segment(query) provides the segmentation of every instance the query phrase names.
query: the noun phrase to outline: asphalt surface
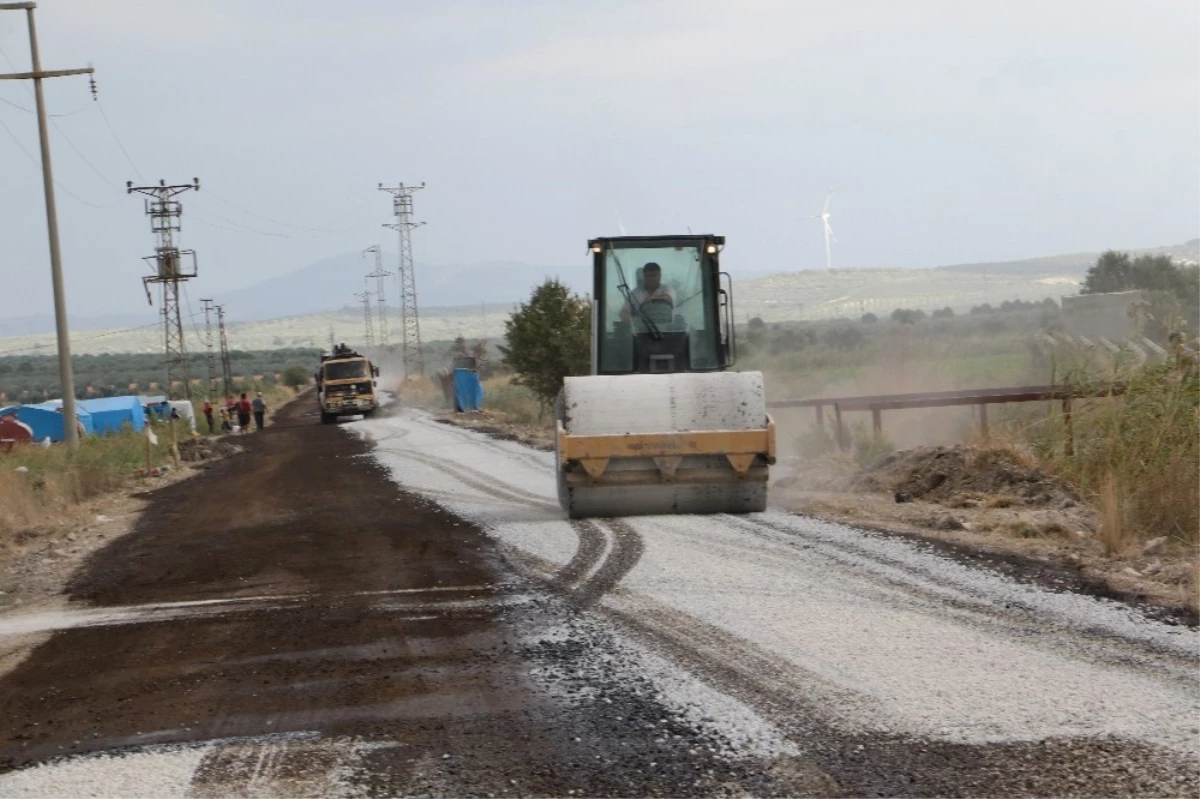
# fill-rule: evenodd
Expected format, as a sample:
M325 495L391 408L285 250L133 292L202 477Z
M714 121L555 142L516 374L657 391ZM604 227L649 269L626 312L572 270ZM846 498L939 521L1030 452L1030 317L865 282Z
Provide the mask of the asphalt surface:
M55 631L0 682L0 787L0 795L379 796L404 795L785 795L1058 796L1199 795L1196 758L1171 707L1197 711L1193 659L1149 619L1145 641L1096 612L1081 629L1031 618L1045 612L1032 597L1014 618L989 608L986 633L1013 643L1011 669L1028 668L1019 651L1057 635L1078 641L1045 643L1057 659L1025 660L1047 670L1013 680L1003 661L991 664L1020 712L973 716L970 694L1003 707L984 683L947 685L948 698L922 674L897 689L888 662L906 657L906 644L893 629L865 630L888 653L856 674L828 634L848 641L863 629L790 626L782 622L831 599L817 568L802 591L785 584L826 535L865 536L833 525L797 537L782 514L714 520L683 518L566 522L557 512L545 455L436 424L407 412L376 421L320 426L311 401L282 408L276 425L240 440L247 450L157 494L135 531L96 553L71 582L68 611L6 622L13 629ZM944 625L981 612L944 582L918 596L877 553L837 543L869 590L850 604L886 601L892 588L908 615L936 613ZM1146 691L1107 703L1071 693L1058 710L1070 719L1043 727L1021 685L1043 683L1052 690L1083 659L1098 694ZM722 564L740 563L763 596L753 607ZM810 642L820 668L784 647L791 635ZM950 680L985 679L988 666L963 666ZM776 585L788 601L777 618L769 595L762 585ZM524 469L545 479L547 491L513 478ZM936 646L984 647L968 635Z

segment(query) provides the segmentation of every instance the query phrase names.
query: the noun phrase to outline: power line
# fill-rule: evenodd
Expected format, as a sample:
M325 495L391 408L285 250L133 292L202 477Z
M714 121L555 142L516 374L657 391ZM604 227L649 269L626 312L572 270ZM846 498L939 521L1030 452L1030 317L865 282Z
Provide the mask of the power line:
M206 190L206 195L222 203L255 217L271 223L308 232L324 234L338 234L348 232L363 227L363 223L357 223L341 229L332 229L320 228L281 221L258 213L225 199Z
M82 342L136 331L159 326L159 322L128 328L108 331L91 336L80 337L72 336L72 342ZM45 349L46 345L39 344L24 347L12 348L4 350L0 350L0 355L15 353L28 352L36 350Z
M57 118L72 116L87 110L90 106L90 102L73 111L65 113L53 114L47 114L48 117ZM36 114L36 110L27 108L0 96L0 102L27 113Z
M261 230L227 218L208 209L193 204L193 211L202 215L214 218L227 224L223 225L201 219L195 219L197 223L209 227L249 235L255 235L289 239L310 239L333 235L337 235L369 226L369 223L362 223L340 230L333 230L325 232L277 232Z
M131 168L140 181L144 181L140 173L108 118L103 105L97 98L95 103L106 125L114 140L124 155Z
M40 163L6 124L1 116L0 118L0 126L8 135L21 152L23 152L33 165L40 170ZM65 193L77 201L90 207L100 209L113 207L117 204L116 202L102 205L91 202L74 193L70 188L57 179L54 179L54 185L59 188Z

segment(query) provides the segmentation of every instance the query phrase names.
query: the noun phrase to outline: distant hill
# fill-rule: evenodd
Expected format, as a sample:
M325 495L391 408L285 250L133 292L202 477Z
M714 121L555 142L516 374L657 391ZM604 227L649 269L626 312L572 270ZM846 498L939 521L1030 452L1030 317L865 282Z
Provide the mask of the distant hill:
M805 270L765 275L739 269L735 275L735 305L738 323L757 317L768 322L858 317L868 311L882 316L897 308L935 309L949 306L959 313L984 302L1054 299L1076 294L1085 272L1099 253L1078 253L1008 262L968 264L931 268ZM325 344L332 327L337 338L357 345L362 339L362 315L352 293L361 290L366 264L357 253L323 260L243 290L216 294L217 300L228 304L232 348L258 349ZM590 292L590 271L586 261L574 267L537 266L513 261L448 266L418 265L418 288L423 341L446 340L459 336L496 339L504 334L504 323L515 304L528 298L530 290L549 276L557 276L579 293ZM146 314L72 319L72 349L76 354L107 352L154 352L161 348L161 332L152 326L157 316L152 311ZM42 316L0 321L0 349L12 352L52 352L54 345L53 318ZM1180 261L1200 261L1200 238L1180 245L1129 251L1135 253L1168 254ZM399 338L398 305L393 278L388 284L393 342ZM200 349L192 330L185 331L189 350ZM385 266L393 268L395 258L385 258Z
M213 294L217 302L226 304L230 318L240 321L255 321L327 311L355 304L353 294L364 290L364 274L374 266L357 253L347 253L322 260L280 276L268 279L244 289ZM510 261L447 265L421 264L416 265L418 303L423 308L478 305L482 303L510 303L527 298L531 287L550 277L557 277L576 291L588 291L589 273L586 261L574 266L542 266ZM395 277L390 277L384 289L390 305L397 306L399 297ZM395 272L397 256L385 253L383 261L385 270Z
M935 267L942 271L991 274L1043 276L1049 275L1072 276L1083 276L1099 257L1100 252L1083 252L1004 262L976 263ZM1139 249L1124 250L1134 255L1170 255L1178 261L1200 262L1200 239L1193 239L1178 245Z

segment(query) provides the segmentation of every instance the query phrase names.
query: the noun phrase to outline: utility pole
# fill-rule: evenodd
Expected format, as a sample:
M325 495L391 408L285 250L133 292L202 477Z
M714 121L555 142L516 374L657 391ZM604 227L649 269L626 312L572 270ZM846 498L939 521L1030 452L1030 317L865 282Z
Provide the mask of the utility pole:
M223 304L215 306L218 318L219 332L219 341L222 369L224 394L226 398L232 394L232 375L225 321L225 308Z
M199 300L203 304L206 323L206 340L208 375L207 397L210 402L214 399L214 392L216 381L214 347L211 319L211 313L213 309L213 299L203 299Z
M92 68L42 71L34 16L35 2L10 2L0 4L0 10L26 10L32 67L32 72L0 74L0 80L33 80L39 133L50 256L60 380L62 392L63 439L67 447L74 450L79 444L73 371L71 361L68 321L62 265L47 121L42 79L94 73ZM93 80L92 91L94 96L96 87Z
M375 267L373 272L366 274L367 278L376 278L376 290L378 325L378 340L381 347L385 347L390 344L389 335L387 310L385 296L385 278L393 273L383 270L382 259L382 251L379 245L374 245L363 251L364 257L368 253L375 253Z
M423 182L418 186L406 186L402 183L395 187L385 187L379 183L379 189L393 194L393 212L397 222L383 226L398 231L399 237L398 281L400 290L402 333L402 355L406 379L424 375L424 367L420 331L414 261L412 253L411 231L425 223L412 221L413 209L413 194L426 186Z
M142 278L148 302L153 305L149 285L155 283L162 285L161 313L164 327L164 356L167 379L167 395L176 379L182 380L185 398L190 399L190 385L179 298L179 284L197 276L195 252L191 250L179 250L173 235L181 231L180 218L183 206L174 197L189 190L199 190L199 178L193 178L193 184L166 185L162 180L159 185L135 187L130 180L127 184L127 193L139 193L151 198L145 201L145 213L151 220L152 231L157 237L156 253L143 259L153 262L155 274Z
M370 306L370 299L372 295L368 290L354 295L359 298L363 305L364 311L364 328L365 346L369 348L374 346L374 336L371 311Z

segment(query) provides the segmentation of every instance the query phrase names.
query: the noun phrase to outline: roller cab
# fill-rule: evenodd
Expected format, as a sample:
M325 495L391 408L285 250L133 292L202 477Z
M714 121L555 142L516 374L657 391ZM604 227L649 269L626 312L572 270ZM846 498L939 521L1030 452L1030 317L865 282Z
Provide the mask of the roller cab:
M735 362L731 284L718 267L723 236L689 236L597 238L588 243L594 265L592 376L567 378L557 404L557 471L560 503L571 517L636 515L658 513L743 513L765 509L768 468L775 458L775 430L766 408L761 372L728 372Z

